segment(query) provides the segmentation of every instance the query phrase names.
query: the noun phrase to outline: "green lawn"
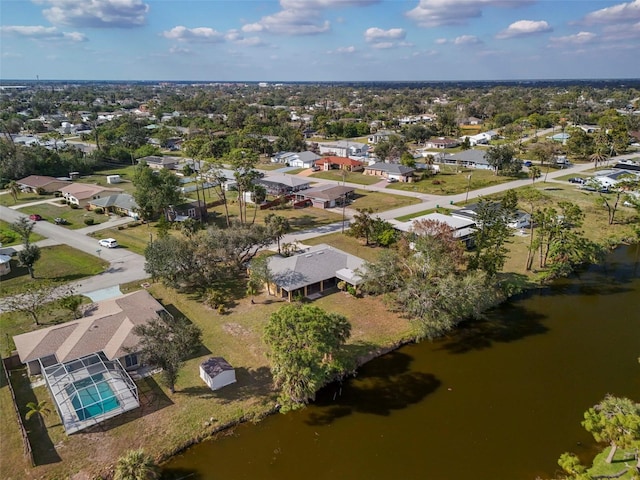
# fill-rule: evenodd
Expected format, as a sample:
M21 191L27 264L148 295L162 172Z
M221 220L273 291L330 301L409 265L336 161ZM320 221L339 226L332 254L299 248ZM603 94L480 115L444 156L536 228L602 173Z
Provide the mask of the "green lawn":
M310 178L320 178L322 179L338 181L342 182L343 180L348 183L352 183L364 185L371 185L380 182L382 178L355 172L349 172L337 169L335 170L317 172L310 175Z
M0 195L0 205L10 207L17 204L19 205L33 202L38 201L55 198L55 195L40 195L33 193L20 193L18 196L17 202L14 202L13 198L9 193L4 194Z
M108 262L65 245L41 248L41 257L34 267L35 279L31 279L26 268L18 266L16 259L11 260L11 272L7 275L3 276L0 285L0 295L7 295L19 293L26 284L46 280L58 281L64 283L73 281L100 273L108 266Z
M108 238L112 238L116 239L120 248L126 248L143 256L146 247L151 239L158 237L156 223L139 224L136 221L128 224L112 228L101 230L90 235L97 239Z
M104 214L97 214L92 211L88 211L83 208L72 209L69 205L65 205L60 202L56 202L56 204L47 203L20 208L20 212L28 215L33 214L37 214L41 215L43 221L48 221L53 223L55 218L59 217L65 219L68 223L63 227L71 229L77 229L86 227L85 220L92 219L95 224L103 223L110 218Z
M420 199L408 196L366 190L356 189L355 192L355 198L349 206L349 208L358 209L371 208L374 212L378 212L390 210L406 206L420 203Z
M386 189L392 189L417 192L438 195L453 195L463 193L468 190L475 190L512 181L514 177L499 176L495 175L492 171L476 169L473 170L463 169L458 173L451 171L444 171L434 176L426 178L416 182L410 183L399 182L390 184ZM526 174L522 173L520 178L526 178ZM452 169L456 169L454 165Z
M0 244L4 247L16 245L21 244L21 240L18 234L10 229L10 223L0 220ZM47 237L32 232L29 238L30 242L33 243L44 239Z
M625 474L616 478L623 480L630 480L635 478L634 473L636 462L635 456L633 451L626 451L618 448L610 465L605 461L611 447L607 447L595 457L591 467L587 471L591 478L608 476L612 476L618 474L624 470L628 469Z
M361 258L369 262L375 262L382 248L381 247L365 246L362 240L354 238L340 232L337 232L302 241L302 243L306 245L316 245L325 243L334 247Z

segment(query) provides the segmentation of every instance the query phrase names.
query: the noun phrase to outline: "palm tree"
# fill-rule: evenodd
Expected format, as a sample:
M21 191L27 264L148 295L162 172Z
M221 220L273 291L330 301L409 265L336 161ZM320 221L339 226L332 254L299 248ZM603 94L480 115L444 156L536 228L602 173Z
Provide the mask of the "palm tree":
M529 168L529 173L528 171L529 176L532 180L532 183L535 183L535 180L541 176L541 172L540 168L536 166L533 166Z
M114 480L153 480L159 478L158 468L151 456L145 453L143 449L132 450L118 459L114 476Z
M14 201L14 203L17 203L18 196L20 192L20 188L18 184L14 179L7 184L7 188L12 197Z
M590 161L594 161L595 167L596 169L600 163L604 163L608 158L608 156L605 151L601 148L598 148L596 151L589 156Z
M51 408L46 400L43 400L37 403L35 402L30 402L25 405L28 409L24 419L28 420L35 415L37 416L41 427L45 429L45 426L43 418L47 416L51 413Z

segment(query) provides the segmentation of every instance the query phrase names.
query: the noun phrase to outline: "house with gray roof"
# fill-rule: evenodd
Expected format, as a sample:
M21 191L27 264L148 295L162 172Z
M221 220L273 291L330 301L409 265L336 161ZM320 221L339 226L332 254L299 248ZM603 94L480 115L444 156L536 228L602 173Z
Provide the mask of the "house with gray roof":
M355 189L352 187L330 184L323 184L318 186L305 190L297 194L296 199L297 201L306 200L310 201L312 207L326 209L344 205L350 201L353 197Z
M416 225L422 222L427 221L437 222L446 224L452 232L453 237L464 243L468 247L473 246L473 239L476 228L476 222L472 219L446 215L439 213L431 213L423 216L416 217L406 222L402 222L395 220L390 221L394 228L405 233L416 233Z
M325 244L320 244L308 248L304 251L293 256L285 257L277 255L269 258L269 268L271 272L271 279L269 283L275 286L276 295L291 300L299 296L303 296L311 299L318 298L328 291L333 291L337 286L338 282L343 281L357 288L363 281L361 274L364 268L365 261L362 259Z
M413 175L415 169L400 164L380 162L364 167L364 174L381 177L388 180L403 182L411 182L413 179Z
M440 157L436 157L436 161L443 164L456 165L466 168L483 169L492 169L485 157L487 150L479 149L469 149L471 150L466 150L453 154L447 155Z
M306 178L298 177L294 175L280 174L270 174L257 180L256 183L264 186L269 194L276 195L292 193L309 188L311 181Z
M139 218L138 211L139 207L132 195L124 193L113 195L105 197L94 199L88 202L90 210L94 210L97 208L102 208L107 212L109 212L124 216L128 216L137 219Z
M303 152L277 152L271 159L271 163L278 163L287 164L292 167L299 168L311 168L316 164L314 163L322 157L311 151L305 151Z
M145 324L159 317L171 317L164 307L144 289L126 295L98 302L89 309L83 318L14 336L13 339L21 362L27 365L29 374L42 374L59 414L66 432L70 434L89 427L139 406L137 387L126 371L140 367L137 349L140 339L134 332L135 326Z

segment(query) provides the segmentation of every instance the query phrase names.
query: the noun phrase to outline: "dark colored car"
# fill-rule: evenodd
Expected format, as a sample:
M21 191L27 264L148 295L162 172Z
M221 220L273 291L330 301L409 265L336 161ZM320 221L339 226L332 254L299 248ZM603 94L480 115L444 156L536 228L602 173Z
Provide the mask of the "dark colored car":
M571 177L573 178L569 178L568 180L570 183L583 184L585 183L585 179L578 177Z
M38 221L42 220L42 217L38 214L31 214L30 216L29 214L29 219L33 221Z
M529 167L533 166L533 163L530 161L526 161L522 164L526 167Z

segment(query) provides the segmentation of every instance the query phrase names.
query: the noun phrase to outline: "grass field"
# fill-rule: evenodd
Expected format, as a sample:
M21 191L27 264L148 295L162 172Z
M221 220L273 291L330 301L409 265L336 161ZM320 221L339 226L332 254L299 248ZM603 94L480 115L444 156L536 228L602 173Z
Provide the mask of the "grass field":
M411 183L405 183L401 182L390 184L387 189L392 189L418 192L422 193L438 195L452 195L466 192L468 187L471 191L515 180L513 177L497 176L492 171L475 169L471 170L463 169L458 173L455 172L455 166L451 166L451 169L445 170L438 174L432 177L425 178L419 181ZM526 178L526 174L522 174L522 178Z
M11 272L3 277L0 286L0 295L9 295L19 293L26 284L37 283L46 280L55 281L64 283L73 281L102 272L109 264L98 258L65 245L41 248L41 257L34 266L35 279L31 279L25 267L19 267L15 258L11 262Z
M22 193L18 194L17 202L14 202L13 197L8 193L0 195L0 205L10 207L16 205L18 205L55 198L55 195L40 195L33 193Z
M324 243L353 255L357 256L369 262L375 262L382 248L370 246L365 246L362 240L351 237L339 232L321 236L306 240L302 243L306 245L316 245Z
M60 202L56 202L55 204L47 203L24 207L19 210L22 213L27 215L34 214L38 214L42 217L42 221L47 221L54 224L54 218L64 218L68 223L60 226L71 229L77 229L86 227L85 220L89 219L93 220L94 224L99 224L106 221L110 218L103 214L97 214L92 211L88 211L83 208L72 209L69 205L65 205Z
M370 208L375 212L381 212L419 203L420 203L420 199L404 195L397 195L370 190L355 189L355 198L349 206L349 208L358 209Z
M21 244L21 240L18 234L12 230L9 223L4 221L0 220L0 242L3 247L6 247ZM29 241L32 243L45 239L46 237L33 232L30 234Z
M365 185L372 185L381 181L381 178L356 172L349 172L335 169L337 170L323 171L317 172L310 175L310 178L318 178L337 181Z

